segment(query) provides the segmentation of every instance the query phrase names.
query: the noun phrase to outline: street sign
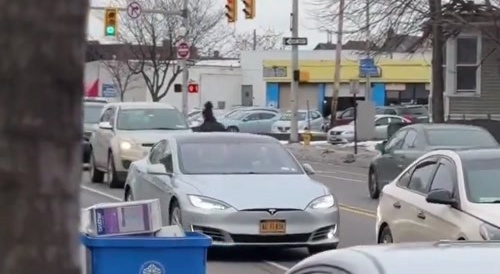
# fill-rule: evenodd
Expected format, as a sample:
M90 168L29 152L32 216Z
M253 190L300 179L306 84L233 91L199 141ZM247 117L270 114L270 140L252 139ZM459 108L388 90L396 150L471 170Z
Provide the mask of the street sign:
M102 92L101 96L107 98L113 98L117 97L117 92L116 88L114 84L104 84L103 82L102 87Z
M308 44L308 39L305 37L298 37L294 38L290 37L284 37L283 40L283 44L289 46L295 45L304 46Z
M180 59L189 59L190 55L190 47L188 43L182 41L176 44L177 51L177 58Z
M136 19L141 15L142 11L142 9L139 3L135 2L130 2L127 6L127 14L130 18L135 19Z
M380 70L375 64L374 59L370 58L363 58L365 59L360 59L359 64L359 76L362 77L380 77Z

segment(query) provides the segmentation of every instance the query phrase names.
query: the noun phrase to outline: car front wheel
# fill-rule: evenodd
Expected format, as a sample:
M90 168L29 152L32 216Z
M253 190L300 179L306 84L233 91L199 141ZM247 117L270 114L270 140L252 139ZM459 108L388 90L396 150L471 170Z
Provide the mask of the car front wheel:
M377 178L377 174L375 170L374 169L370 169L369 175L368 178L368 186L370 198L374 199L378 199L380 194L379 186Z
M92 183L102 183L104 178L104 172L101 171L97 169L94 155L92 150L88 153L90 154L89 163L89 168L90 178Z
M391 231L389 227L387 226L385 226L382 230L379 237L378 242L378 244L384 244L393 243L393 239Z
M119 181L114 163L113 153L109 153L108 160L106 176L106 182L109 186L111 188L123 188L124 184L123 182Z

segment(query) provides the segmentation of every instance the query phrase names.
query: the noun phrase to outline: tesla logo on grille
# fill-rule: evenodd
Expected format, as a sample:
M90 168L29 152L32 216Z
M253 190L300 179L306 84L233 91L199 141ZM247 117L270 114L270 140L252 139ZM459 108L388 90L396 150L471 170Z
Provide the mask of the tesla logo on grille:
M269 215L273 215L278 211L276 209L268 209L268 212L271 214Z

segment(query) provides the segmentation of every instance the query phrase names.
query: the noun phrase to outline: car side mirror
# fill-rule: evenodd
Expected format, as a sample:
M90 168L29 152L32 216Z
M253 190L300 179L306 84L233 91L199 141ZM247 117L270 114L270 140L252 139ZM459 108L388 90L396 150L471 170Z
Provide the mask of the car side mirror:
M167 172L165 166L162 164L151 164L147 166L146 170L147 174L152 175L160 175L171 176L172 174Z
M112 123L105 121L107 122L100 122L99 124L99 128L102 129L111 129L113 128L111 124Z
M429 203L456 206L457 204L457 200L452 197L452 193L446 190L442 189L436 189L438 190L433 190L428 193L426 197L426 201Z
M249 119L247 118L243 118L242 121L245 122L249 121Z
M313 175L315 174L315 170L313 168L310 164L305 163L301 166L303 166L305 172L309 175Z
M387 142L385 139L384 141L383 141L380 143L376 144L375 148L383 154L385 153L385 146Z

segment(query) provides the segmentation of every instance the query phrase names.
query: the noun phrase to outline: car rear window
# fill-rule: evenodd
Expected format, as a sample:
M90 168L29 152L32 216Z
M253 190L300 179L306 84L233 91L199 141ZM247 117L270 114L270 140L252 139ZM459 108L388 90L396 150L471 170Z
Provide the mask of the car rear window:
M402 108L400 109L401 115L415 115L424 116L428 115L428 112L426 108L422 106L418 106L420 107L408 107Z
M426 130L427 139L429 144L433 146L460 147L497 147L498 144L492 135L486 130L457 128L455 129L430 129Z

